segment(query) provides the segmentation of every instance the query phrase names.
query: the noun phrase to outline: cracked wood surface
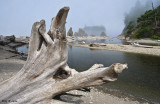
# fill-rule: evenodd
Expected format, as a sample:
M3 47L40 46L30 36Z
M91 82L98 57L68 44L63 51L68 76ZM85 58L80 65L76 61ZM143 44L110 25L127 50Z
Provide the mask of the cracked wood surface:
M68 91L87 87L101 84L117 80L118 75L122 72L122 70L127 68L127 65L118 63L112 65L108 67L104 67L104 66L100 64L96 64L92 66L89 70L82 72L78 72L74 69L71 68L67 65L68 55L66 44L66 32L65 28L66 20L69 9L69 7L63 7L58 13L56 17L52 19L51 26L49 32L46 32L46 27L44 19L39 22L35 22L32 27L30 40L29 45L29 51L27 60L25 64L21 70L14 76L4 82L0 83L0 101L15 100L15 102L6 102L13 104L48 104L57 103L53 98L57 95Z

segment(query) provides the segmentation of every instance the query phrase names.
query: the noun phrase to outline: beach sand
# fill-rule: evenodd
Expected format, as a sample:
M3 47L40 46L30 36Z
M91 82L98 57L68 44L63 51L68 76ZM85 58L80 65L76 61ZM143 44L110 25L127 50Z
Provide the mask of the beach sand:
M104 49L108 50L119 51L133 53L145 54L149 55L160 56L160 47L158 46L153 46L153 48L149 48L137 47L131 45L127 45L113 44L106 44L106 46L92 47L89 46L89 44L81 44L67 43L69 45L79 47L89 48L93 50L96 49L94 50L99 49Z
M70 94L68 95L62 95L61 97L63 101L58 101L58 102L55 100L53 98L53 104L85 104L149 104L144 102L143 103L135 100L133 100L127 97L121 97L123 98L117 97L108 93L105 93L94 88L92 88L90 92L86 92L77 90L66 92ZM7 79L8 79L13 76L22 68L25 63L25 61L21 59L18 55L0 48L0 81L1 82ZM56 103L54 102L56 101Z
M144 44L155 44L160 46L160 41L148 39L131 39L127 41L127 42L131 43L136 42Z
M1 82L11 77L17 73L23 66L25 62L25 61L21 59L21 56L13 52L14 51L14 50L8 47L0 46L0 82ZM11 50L12 52L10 52Z

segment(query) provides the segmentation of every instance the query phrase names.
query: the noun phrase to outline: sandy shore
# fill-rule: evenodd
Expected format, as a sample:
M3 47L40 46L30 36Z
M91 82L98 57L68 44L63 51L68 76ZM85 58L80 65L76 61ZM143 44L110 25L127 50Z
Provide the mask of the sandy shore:
M61 98L65 101L76 104L149 104L146 102L141 102L134 100L131 99L127 97L124 97L120 98L116 96L114 96L108 93L104 93L100 91L95 88L91 88L91 91L89 92L85 92L77 90L72 91L68 92L70 94L66 96L66 95L61 96L64 98ZM71 100L68 100L69 99Z
M79 41L92 40L97 40L108 39L112 39L114 37L104 37L98 36L92 37L94 36L82 37L73 37L67 36L67 41L70 42Z
M91 88L91 92L85 92L76 90L68 92L66 92L70 94L68 95L62 95L61 97L63 101L56 101L56 104L141 104L143 103L141 102L140 102L130 99L127 97L120 98L112 95L108 93L104 93L100 91L96 90L98 89L93 88L92 90ZM4 80L8 79L17 73L23 66L25 62L25 61L20 58L17 54L7 51L5 47L1 47L0 50L0 82L4 81ZM53 100L53 103L55 103L55 100ZM147 104L148 103L144 103L143 104Z
M20 69L24 66L22 65L26 62L25 61L18 59L2 59L4 60L0 60L0 82L4 81L4 80L8 79L14 75L19 71L20 71Z
M137 42L143 44L155 44L160 46L160 41L148 39L129 39L131 40L126 41L130 43Z
M20 55L13 52L16 50L12 50L14 49L8 47L0 46L0 82L2 82L2 81L7 79L11 77L17 73L22 67L25 62L26 61L22 60Z
M149 38L141 39L132 39L126 38L126 40L124 36L118 36L117 38L126 42L129 43L137 42L141 44L149 44L154 45L158 46L156 45L160 46L160 41L158 40L153 40Z
M106 46L95 47L91 47L87 44L80 44L68 43L68 45L74 46L87 48L94 49L104 49L118 51L126 52L135 53L144 54L151 55L160 56L160 47L158 46L153 46L153 48L147 48L139 47L135 47L131 45L126 45L112 44L106 44Z

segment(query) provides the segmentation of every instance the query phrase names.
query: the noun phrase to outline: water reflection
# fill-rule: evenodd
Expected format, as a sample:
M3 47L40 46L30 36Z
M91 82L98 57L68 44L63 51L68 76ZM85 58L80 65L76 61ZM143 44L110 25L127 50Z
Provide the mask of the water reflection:
M160 102L160 76L159 78L160 72L160 57L158 57L146 55L137 54L120 52L104 50L91 50L86 48L72 47L72 49L71 51L68 47L68 53L69 57L68 62L69 66L78 70L78 71L82 71L86 70L96 63L101 64L99 63L106 65L104 66L108 66L114 63L128 63L129 69L125 70L119 77L119 80L115 82L107 84L108 85L103 85L103 89L107 88L112 89L120 90L126 93L127 93L150 100L158 102Z
M77 47L67 46L68 50L68 63L71 68L74 68L79 71L83 71L89 69L92 65L96 63L99 64L104 64L105 66L109 66L114 63L127 63L129 67L130 68L126 70L121 74L116 82L109 83L102 86L101 87L100 89L107 90L116 90L123 92L128 95L130 94L135 96L141 98L147 99L151 101L160 102L160 76L159 78L160 72L160 57L153 56L147 55L137 54L121 52L105 50L91 50L87 48L83 48ZM18 48L19 51L28 52L28 50L26 46Z
M71 49L69 50L72 50L72 46L70 45L67 46Z
M19 52L28 53L28 47L30 46L26 45L22 45L24 46L16 47L17 52L18 51Z

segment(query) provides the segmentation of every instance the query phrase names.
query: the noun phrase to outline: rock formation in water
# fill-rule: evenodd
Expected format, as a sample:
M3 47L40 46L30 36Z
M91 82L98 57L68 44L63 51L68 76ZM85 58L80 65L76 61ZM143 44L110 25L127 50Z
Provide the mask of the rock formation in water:
M14 35L8 36L2 36L1 34L0 39L0 45L6 45L12 42L15 42L15 36Z
M76 33L73 35L81 37L86 36L102 36L100 35L105 36L106 36L106 30L104 26L85 26L84 28L80 28L78 32L74 32Z
M99 35L102 37L107 37L107 36L105 32L103 32Z
M104 26L86 26L82 29L89 35L101 36L100 35L103 31L106 35L106 30Z
M68 30L67 36L73 36L72 26L71 28L70 26L69 32Z
M75 32L74 36L79 37L87 37L88 36L83 29L80 28L78 32Z

